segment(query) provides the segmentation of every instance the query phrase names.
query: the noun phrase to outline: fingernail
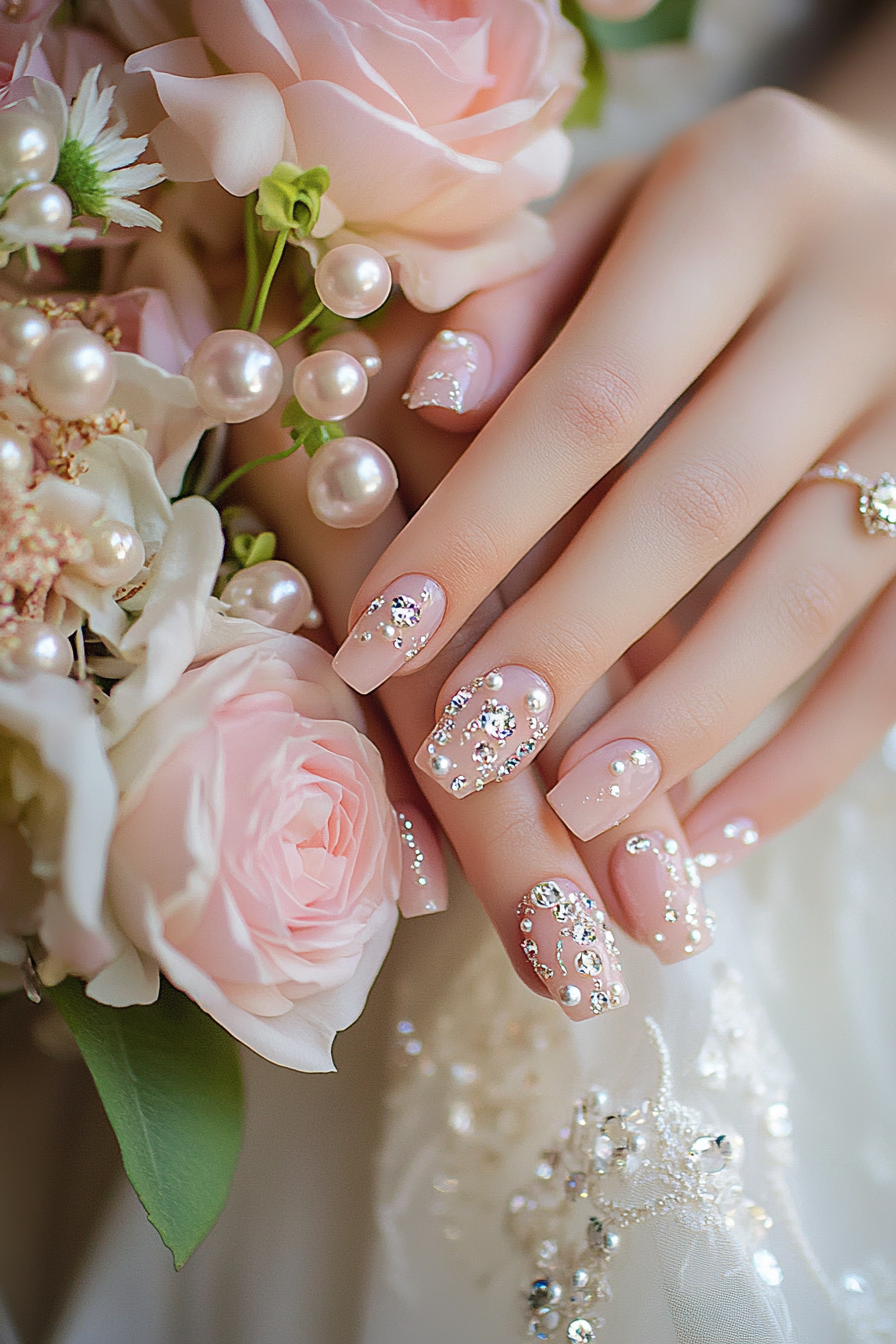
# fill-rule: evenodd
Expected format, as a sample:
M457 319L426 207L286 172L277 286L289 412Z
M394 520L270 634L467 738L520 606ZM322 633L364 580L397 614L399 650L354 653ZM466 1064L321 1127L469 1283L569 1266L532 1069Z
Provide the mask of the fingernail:
M760 836L755 822L748 818L738 818L722 825L713 827L698 835L690 838L695 861L700 868L706 870L727 867L739 861L759 842Z
M554 696L547 682L526 667L509 665L499 667L459 689L444 708L434 729L417 753L415 763L419 769L455 796L463 797L509 775L535 752L548 731Z
M610 869L615 889L628 918L631 930L635 937L653 950L661 962L668 964L680 961L709 947L712 942L713 916L706 911L700 889L700 876L695 862L682 848L678 841L658 831L650 831L631 836L617 846L611 858Z
M417 365L408 390L402 398L411 410L433 405L460 413L476 408L484 399L490 383L493 363L491 351L486 341L475 333L444 329L425 348Z
M372 601L334 657L332 666L346 683L360 693L368 693L380 685L422 650L442 621L446 608L445 593L434 580L424 575L405 575Z
M402 874L398 907L405 919L446 910L448 904L447 877L443 853L434 829L417 807L411 804L398 803L396 809L402 846Z
M650 795L660 779L661 765L651 748L639 740L623 739L609 744L591 753L565 774L547 795L547 800L569 830L583 841L592 839L624 820Z
M628 1002L629 997L622 972L615 938L598 903L567 879L557 878L538 883L518 906L522 950L552 996L573 1021L585 1020Z

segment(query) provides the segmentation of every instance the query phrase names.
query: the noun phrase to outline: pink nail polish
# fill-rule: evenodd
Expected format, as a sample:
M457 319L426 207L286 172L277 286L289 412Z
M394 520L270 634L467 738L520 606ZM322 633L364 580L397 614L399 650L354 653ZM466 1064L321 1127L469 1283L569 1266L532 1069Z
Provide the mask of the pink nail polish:
M566 878L556 878L537 884L519 905L518 912L523 952L553 997L573 1021L585 1020L628 1002L629 996L622 973L615 938L598 903Z
M661 776L660 762L649 746L637 740L622 738L591 753L565 774L547 795L547 800L570 831L583 841L593 839L625 819L647 798L656 786Z
M434 580L424 575L406 575L392 584L372 602L357 622L333 659L333 668L346 683L361 694L372 691L420 653L442 621L446 608L445 593Z
M490 383L493 363L491 351L486 341L478 334L444 329L434 338L425 349L415 370L410 386L403 399L411 410L429 406L453 410L459 414L477 407L485 397Z
M412 804L400 803L395 806L402 845L402 875L398 907L405 919L446 910L448 902L447 879L444 859L440 845L433 828L418 808Z
M755 822L748 818L737 818L722 825L713 827L691 839L696 864L703 870L721 869L739 861L759 843L760 835Z
M554 698L548 683L528 668L515 665L500 666L460 688L446 705L433 731L418 751L414 761L419 769L455 796L464 797L508 776L531 757L547 734Z
M700 889L700 877L695 861L684 852L678 841L658 831L649 831L631 836L617 846L611 858L610 871L618 897L624 907L633 932L638 939L653 950L661 962L668 964L680 961L709 947L712 943L713 917L705 908Z

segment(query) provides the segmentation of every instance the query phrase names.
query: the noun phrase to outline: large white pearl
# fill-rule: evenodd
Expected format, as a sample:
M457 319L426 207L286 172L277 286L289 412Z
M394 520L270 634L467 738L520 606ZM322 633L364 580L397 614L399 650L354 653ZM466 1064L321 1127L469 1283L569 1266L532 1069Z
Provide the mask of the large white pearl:
M71 225L72 213L71 203L65 192L51 183L35 183L20 188L9 200L4 219L20 227L38 229L62 236Z
M382 449L367 439L349 436L329 441L316 452L310 463L307 479L308 498L313 512L319 520L334 528L364 527L381 514L393 497L399 483L393 462Z
M201 408L218 423L242 423L260 416L272 407L281 391L283 380L283 367L279 356L272 346L256 334L234 329L214 332L200 342L184 369L184 374L193 381Z
M90 526L85 535L91 546L92 554L90 559L72 568L91 582L101 587L119 587L130 582L141 570L145 562L145 549L139 534L128 525L114 520L101 519Z
M339 421L350 415L360 407L366 396L368 384L366 373L356 358L340 350L321 350L301 361L296 368L293 379L294 392L301 407L312 418L324 421Z
M320 299L333 312L343 317L355 319L365 316L380 307L390 295L392 280L389 266L380 253L369 247L358 244L345 244L326 253L315 270L315 285Z
M4 638L0 648L0 667L5 675L17 678L23 678L42 672L66 677L73 666L73 656L70 643L60 632L57 627L41 621L20 620L15 623L11 633L4 632Z
M14 108L0 113L0 195L4 196L21 184L32 182L50 182L58 165L58 143L49 121L36 112Z
M113 352L105 340L77 323L67 323L53 331L36 350L28 367L29 383L39 402L47 411L63 420L86 419L101 412L109 401L116 378Z
M339 350L353 356L361 365L369 380L382 370L382 360L379 349L375 341L363 331L355 329L346 331L328 338L321 343L319 350Z
M290 564L278 559L261 562L240 571L231 578L221 593L221 601L231 606L228 615L252 620L267 627L289 633L293 632L306 621L313 607L313 598L309 582L302 573Z
M30 441L26 435L16 429L5 420L0 420L0 481L24 486L28 483L33 469L33 454Z
M51 326L44 314L33 308L24 306L0 310L0 361L14 369L21 369L26 367L37 348L50 334Z

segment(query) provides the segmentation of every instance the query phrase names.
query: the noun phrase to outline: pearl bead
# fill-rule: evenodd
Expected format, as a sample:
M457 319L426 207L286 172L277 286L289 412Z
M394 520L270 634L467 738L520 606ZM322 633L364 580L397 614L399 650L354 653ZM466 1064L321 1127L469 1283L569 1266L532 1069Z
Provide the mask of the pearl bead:
M500 690L503 686L503 678L500 673L492 672L485 677L485 684L488 690Z
M38 347L52 331L48 318L34 308L24 306L10 308L0 311L0 361L14 369L21 369L25 367Z
M323 616L318 608L312 607L305 619L303 623L304 628L313 630L321 627L323 623Z
M0 648L0 665L6 675L16 678L22 678L43 672L66 677L71 670L74 661L71 646L56 626L38 621L19 620L15 623L11 634L5 637Z
M532 688L526 695L525 700L527 708L534 713L540 713L547 707L547 694L540 688Z
M27 436L14 428L5 421L0 421L0 481L24 485L28 484L33 468L33 454L30 441Z
M398 483L394 466L387 454L374 443L358 436L331 440L316 452L310 463L307 480L308 495L312 511L319 520L335 528L361 527L370 523L384 511L395 493Z
M58 164L58 144L52 128L48 121L38 113L14 108L0 113L0 195L6 195L15 188L25 183L48 182L52 179Z
M320 350L338 350L353 356L361 365L369 380L382 370L382 359L376 342L364 332L359 330L348 330L328 338L319 345Z
M436 755L431 762L431 767L432 773L438 777L444 777L451 771L451 759L443 755Z
M295 370L293 381L294 392L301 407L312 418L324 421L338 421L346 418L360 407L367 393L367 377L361 364L352 356L336 349L318 352L302 360Z
M36 183L18 189L9 202L3 219L20 227L38 229L62 236L71 225L72 213L71 203L65 192L55 185Z
M293 566L279 559L261 562L240 571L231 578L221 593L221 601L230 605L229 615L254 621L269 628L291 633L307 621L313 606L312 592L306 577Z
M35 352L28 367L29 383L38 400L49 413L65 420L86 419L98 413L108 404L116 378L113 352L105 340L76 323L68 323L51 332Z
M200 405L209 416L219 423L242 423L262 415L272 407L280 393L283 381L283 367L277 351L258 335L240 330L221 330L213 333L200 342L184 368L184 374L193 381Z
M320 299L332 312L347 318L356 319L367 315L382 306L391 292L392 278L388 264L379 252L361 244L345 244L330 251L322 258L315 271L315 285Z
M87 531L86 538L92 548L91 559L71 568L89 581L101 587L119 587L130 582L141 570L145 562L145 550L142 540L134 529L119 521L102 519L92 524Z

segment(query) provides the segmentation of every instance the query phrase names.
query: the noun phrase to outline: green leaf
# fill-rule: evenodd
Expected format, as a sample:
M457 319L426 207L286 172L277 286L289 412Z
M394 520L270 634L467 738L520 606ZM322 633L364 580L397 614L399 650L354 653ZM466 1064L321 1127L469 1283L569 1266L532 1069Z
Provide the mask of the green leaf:
M606 91L606 70L600 48L591 31L588 17L582 9L577 0L562 0L561 8L565 17L579 29L585 43L585 55L582 71L585 84L564 122L566 129L593 126L599 123Z
M345 432L341 425L335 422L323 422L313 419L303 411L296 398L292 397L286 405L281 416L281 427L290 429L293 442L297 444L301 443L309 457L313 457L323 444L333 439L344 436Z
M157 1004L114 1009L87 998L81 981L70 978L45 991L59 1009L81 1049L121 1148L125 1170L149 1217L180 1269L213 1226L224 1205L239 1153L242 1134L242 1085L237 1042L188 998L163 980Z
M653 9L641 18L617 22L586 15L588 26L596 42L605 49L622 50L632 50L651 45L686 42L690 36L697 0L660 0Z
M268 531L255 535L248 533L241 533L234 537L231 550L244 569L273 558L276 550L276 534Z
M307 455L311 458L327 442L344 436L345 432L342 426L335 422L323 422L315 421L303 440L303 446Z
M316 167L303 172L295 165L282 161L259 184L256 212L264 229L276 233L287 231L294 242L310 234L319 217L321 198L329 188L329 175L325 167Z

